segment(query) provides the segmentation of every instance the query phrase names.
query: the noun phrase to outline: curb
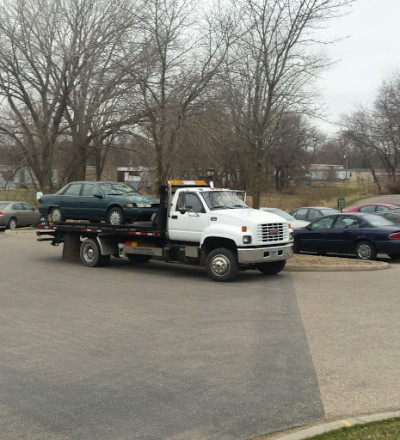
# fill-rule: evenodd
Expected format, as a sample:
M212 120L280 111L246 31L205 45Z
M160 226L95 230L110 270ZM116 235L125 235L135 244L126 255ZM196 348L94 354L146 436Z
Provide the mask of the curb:
M293 265L287 264L284 269L284 271L299 272L307 272L305 271L314 272L329 272L342 271L340 272L349 271L363 271L382 270L390 268L390 264L386 262L377 262L376 264L356 265L335 265L331 266L317 265L302 265L304 266L297 265Z
M400 411L391 411L393 412L380 413L348 418L326 423L322 423L311 427L298 430L299 431L288 433L279 433L267 436L258 437L253 440L304 440L309 439L315 436L324 434L353 426L388 420L400 417Z

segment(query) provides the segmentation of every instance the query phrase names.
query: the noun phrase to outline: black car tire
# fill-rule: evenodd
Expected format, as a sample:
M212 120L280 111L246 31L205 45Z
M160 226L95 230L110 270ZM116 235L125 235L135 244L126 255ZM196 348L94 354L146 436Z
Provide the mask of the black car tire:
M278 261L266 263L258 263L257 262L256 267L259 271L265 275L275 275L282 271L284 268L286 264L286 260L280 260L282 261Z
M63 216L60 208L56 207L54 208L52 208L49 215L49 219L54 223L59 223L64 221L64 217Z
M17 227L17 219L13 217L9 220L7 228L11 230L15 230Z
M227 282L231 281L235 279L238 273L238 266L237 257L235 253L229 249L223 248L218 248L211 251L207 256L205 265L207 273L213 280L223 282Z
M355 251L357 258L363 260L374 260L376 257L377 253L375 247L370 242L366 241L360 241L356 246Z
M113 225L120 225L124 224L124 216L121 208L117 207L112 207L107 214L107 223Z
M396 260L400 260L400 253L390 253L388 254L391 259Z
M111 255L101 255L100 249L99 245L97 241L93 239L87 239L83 241L80 247L80 258L82 262L85 266L92 267L104 266L109 262Z

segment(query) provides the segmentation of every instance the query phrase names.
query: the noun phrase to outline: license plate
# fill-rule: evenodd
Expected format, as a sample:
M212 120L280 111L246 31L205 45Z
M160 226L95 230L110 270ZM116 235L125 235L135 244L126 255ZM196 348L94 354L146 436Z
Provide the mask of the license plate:
M276 251L271 251L270 254L270 256L277 256L278 255L278 251L274 250Z

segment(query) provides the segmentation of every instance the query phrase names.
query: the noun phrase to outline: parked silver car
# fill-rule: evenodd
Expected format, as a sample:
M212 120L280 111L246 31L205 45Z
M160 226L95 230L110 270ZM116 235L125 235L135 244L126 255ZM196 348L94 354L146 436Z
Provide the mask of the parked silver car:
M0 201L0 230L9 229L16 229L17 227L21 227L35 225L45 220L41 216L39 212L33 206L28 203L19 201Z
M290 223L292 229L296 229L301 228L306 226L310 223L309 222L304 220L298 220L288 213L280 209L276 208L265 207L261 207L260 210L266 211L280 216L284 218L289 223Z

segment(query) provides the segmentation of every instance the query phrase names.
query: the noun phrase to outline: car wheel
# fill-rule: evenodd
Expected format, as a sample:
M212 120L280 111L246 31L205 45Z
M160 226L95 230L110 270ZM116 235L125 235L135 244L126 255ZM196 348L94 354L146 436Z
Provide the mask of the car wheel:
M208 255L206 259L206 269L207 273L213 280L218 281L223 281L227 282L235 279L238 273L238 264L236 254L232 251L228 249L222 248L218 248L211 251Z
M54 223L59 223L63 221L64 221L64 219L61 211L60 208L56 207L54 208L52 208L49 215L50 220Z
M275 275L282 271L284 268L286 264L286 260L280 260L282 261L278 261L266 263L258 263L256 264L256 268L262 273L266 275Z
M124 224L124 217L121 208L117 207L112 207L109 211L107 215L107 223L111 224L112 225L120 225Z
M13 230L15 230L17 227L17 222L16 218L11 218L8 223L8 229Z
M80 249L80 257L83 264L90 267L103 266L107 264L110 259L110 255L101 255L100 249L99 245L97 241L93 239L87 239L82 242Z
M400 260L400 253L390 253L388 254L391 259L396 260Z
M370 242L366 241L360 241L356 246L355 252L357 257L358 258L364 260L374 260L376 257L377 253L374 247Z

